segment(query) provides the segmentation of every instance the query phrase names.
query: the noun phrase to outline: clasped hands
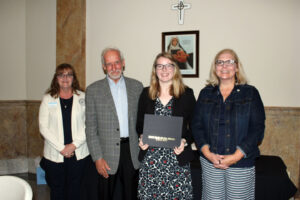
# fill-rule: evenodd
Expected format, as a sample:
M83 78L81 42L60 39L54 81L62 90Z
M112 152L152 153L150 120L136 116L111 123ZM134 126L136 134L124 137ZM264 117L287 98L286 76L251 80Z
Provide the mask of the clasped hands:
M224 169L230 168L229 167L230 165L228 163L226 158L225 160L225 155L221 155L212 153L211 152L209 156L206 157L213 163L213 164L215 168Z
M243 154L239 149L236 150L234 154L226 155L221 155L210 152L210 151L207 145L202 148L202 152L206 158L212 162L214 167L216 168L223 169L227 169L232 165L236 163L240 160L241 160L244 155Z
M175 147L174 150L175 154L178 155L182 153L184 149L186 142L186 140L185 139L181 139L181 143L179 147ZM142 139L143 135L141 135L139 139L139 147L143 150L144 150L148 149L149 145L148 144L144 144Z
M76 148L76 147L75 145L71 143L72 144L68 144L64 146L66 147L60 152L64 157L69 158L73 156L74 156L74 152Z

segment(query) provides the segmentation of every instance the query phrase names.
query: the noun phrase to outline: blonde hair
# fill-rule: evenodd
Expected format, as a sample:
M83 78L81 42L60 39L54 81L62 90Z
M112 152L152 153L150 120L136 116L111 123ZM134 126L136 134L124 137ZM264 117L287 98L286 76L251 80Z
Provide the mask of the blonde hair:
M216 74L216 62L220 56L221 54L228 53L232 55L234 60L235 60L236 66L238 70L235 75L235 78L236 84L245 84L247 83L247 79L241 62L238 56L234 50L230 49L223 49L217 53L211 65L209 80L207 80L208 85L210 85L215 86L220 84L219 79Z
M160 90L159 80L156 74L156 68L157 60L162 57L165 58L169 59L174 66L174 75L172 79L172 85L171 85L169 93L176 98L177 98L184 93L185 89L185 86L183 82L179 67L178 66L176 62L170 53L164 52L157 55L153 64L152 68L150 84L149 93L149 97L153 100L157 98L159 96Z

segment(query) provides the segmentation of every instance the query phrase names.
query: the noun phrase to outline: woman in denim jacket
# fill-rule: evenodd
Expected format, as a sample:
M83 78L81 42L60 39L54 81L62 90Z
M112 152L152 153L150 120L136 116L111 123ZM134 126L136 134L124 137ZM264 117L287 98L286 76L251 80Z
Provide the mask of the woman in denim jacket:
M255 87L248 85L241 63L236 53L230 49L223 49L216 55L211 67L208 84L200 93L196 104L192 126L192 131L195 141L200 152L200 158L203 174L203 193L202 195L203 199L254 199L255 183L255 158L259 156L258 144L261 143L264 136L265 122L265 116L264 107L258 91Z

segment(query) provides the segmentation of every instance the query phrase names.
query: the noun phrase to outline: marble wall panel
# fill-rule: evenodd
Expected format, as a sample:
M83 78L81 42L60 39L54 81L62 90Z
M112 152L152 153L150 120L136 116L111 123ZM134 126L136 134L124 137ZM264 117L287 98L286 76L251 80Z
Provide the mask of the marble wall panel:
M57 30L56 39L56 61L57 65L67 62L74 66L76 72L78 76L79 82L81 87L85 89L85 76L86 54L86 49L85 45L86 41L86 0L57 0L57 23L56 32Z
M13 174L21 173L25 173L29 172L28 165L28 158L23 156L13 159L0 159L0 175Z
M0 174L6 174L30 172L35 172L35 168L38 163L36 160L38 158L43 154L43 140L39 133L38 124L38 113L40 101L0 101L0 170Z
M300 189L300 184L299 180L300 176L299 174L300 170L300 131L299 127L300 123L300 108L269 107L265 107L266 115L266 125L265 136L263 141L260 147L261 154L266 155L276 155L281 157L286 165L287 169L290 173L290 177L294 184Z
M38 114L40 101L0 101L0 174L19 173L26 171L34 173L39 160L43 153L43 140L39 132L38 125ZM266 155L273 155L280 156L285 163L289 172L292 180L299 189L300 187L299 183L300 161L300 131L299 127L300 121L300 108L266 107L266 126L265 137L262 144L260 146L261 154Z
M26 118L26 101L1 101L0 106L0 119L1 123L0 124L0 159L10 159L20 157L27 157L28 154L27 149L28 145L27 144Z
M42 156L43 152L43 139L39 131L38 117L39 107L41 102L39 101L27 101L26 104L26 122L27 126L28 144L28 157L30 158L34 158L38 156Z

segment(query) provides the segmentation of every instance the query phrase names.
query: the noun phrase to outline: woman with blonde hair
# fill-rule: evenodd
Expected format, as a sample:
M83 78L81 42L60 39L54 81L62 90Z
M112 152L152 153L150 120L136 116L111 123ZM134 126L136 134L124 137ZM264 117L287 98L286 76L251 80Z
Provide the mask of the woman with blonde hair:
M141 149L139 157L141 164L139 175L138 197L141 199L151 199L155 198L162 199L192 199L192 195L191 172L189 163L193 158L193 153L191 149L192 137L189 127L190 122L195 103L195 99L193 90L184 85L182 79L179 68L175 61L169 53L161 53L157 55L152 68L150 87L145 87L140 96L138 108L137 131L140 136L140 141L139 145ZM144 122L144 114L152 114L166 116L179 116L183 117L182 137L180 146L173 149L161 147L153 147L143 143L142 137Z
M259 154L258 144L262 142L265 126L265 116L264 107L258 91L254 86L248 85L241 62L236 53L231 49L222 49L215 57L211 66L210 75L207 86L201 90L196 105L192 125L192 132L198 149L200 153L200 158L202 169L202 199L250 199L255 199L255 168L254 163Z

